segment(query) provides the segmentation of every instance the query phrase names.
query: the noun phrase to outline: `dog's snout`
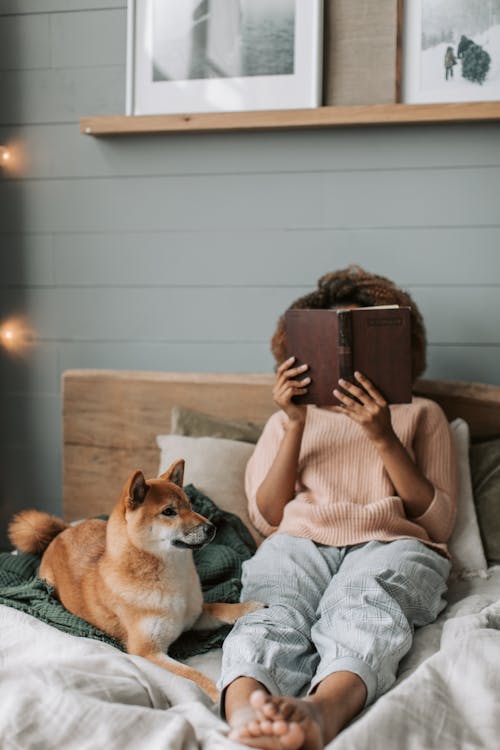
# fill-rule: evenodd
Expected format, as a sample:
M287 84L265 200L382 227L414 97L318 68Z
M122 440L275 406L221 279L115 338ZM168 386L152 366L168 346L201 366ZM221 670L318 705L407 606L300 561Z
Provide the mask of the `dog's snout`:
M207 520L203 521L190 529L184 532L173 541L174 546L181 547L189 547L192 549L200 548L212 541L216 533L216 526Z

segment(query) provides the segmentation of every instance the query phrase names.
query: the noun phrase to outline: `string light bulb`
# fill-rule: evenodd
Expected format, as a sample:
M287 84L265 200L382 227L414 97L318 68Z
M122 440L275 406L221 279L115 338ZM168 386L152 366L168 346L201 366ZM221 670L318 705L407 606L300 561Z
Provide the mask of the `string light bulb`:
M20 318L14 318L6 321L0 325L0 345L3 349L12 354L23 354L34 342L34 337L33 332L27 324Z
M11 177L15 178L20 177L26 174L27 160L28 155L26 151L25 144L21 141L12 140L6 144L0 145L0 176L7 178Z
M9 148L5 146L0 146L0 164L5 165L6 165L10 162L11 158L11 152Z

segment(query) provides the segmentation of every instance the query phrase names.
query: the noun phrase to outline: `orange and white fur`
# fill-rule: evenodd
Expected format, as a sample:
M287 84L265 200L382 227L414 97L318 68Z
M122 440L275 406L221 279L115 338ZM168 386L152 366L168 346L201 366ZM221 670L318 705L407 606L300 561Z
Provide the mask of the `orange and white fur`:
M126 482L118 502L107 521L94 519L72 526L53 516L34 510L23 511L15 516L9 526L9 539L20 551L43 554L39 575L55 588L55 594L66 609L123 643L129 653L142 656L173 673L193 680L216 701L218 696L215 684L200 672L166 656L169 647L183 631L193 628L205 628L234 622L241 616L262 606L256 602L236 604L219 603L205 604L198 575L193 560L192 550L209 542L215 536L215 528L207 519L193 511L189 500L182 489L184 461L179 459L159 478L146 480L141 471L135 471Z

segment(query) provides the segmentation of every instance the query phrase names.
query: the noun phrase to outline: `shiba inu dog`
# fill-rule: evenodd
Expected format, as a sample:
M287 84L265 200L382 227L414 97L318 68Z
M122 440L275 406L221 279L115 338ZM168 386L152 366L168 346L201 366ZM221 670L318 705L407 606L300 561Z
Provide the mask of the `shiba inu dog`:
M193 680L216 701L218 696L215 684L200 672L168 657L168 647L185 629L214 627L223 623L233 623L241 616L262 606L258 602L204 604L198 575L193 560L192 550L201 547L213 539L216 529L207 519L193 511L189 500L183 491L184 460L178 460L160 477L147 480L139 469L126 482L118 502L108 520L87 520L75 526L68 526L62 519L34 510L21 511L9 524L9 539L21 551L43 555L39 575L55 588L55 594L66 609L125 644L128 653L142 656L173 673Z

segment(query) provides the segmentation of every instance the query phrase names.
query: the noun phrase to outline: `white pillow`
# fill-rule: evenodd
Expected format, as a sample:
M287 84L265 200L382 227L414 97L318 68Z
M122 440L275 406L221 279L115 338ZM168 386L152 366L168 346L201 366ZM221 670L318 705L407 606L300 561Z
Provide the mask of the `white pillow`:
M181 436L177 435L160 435L156 438L160 453L159 474L164 473L174 461L181 458L185 460L184 485L192 483L223 510L238 515L248 528L258 545L263 538L253 526L248 515L247 502L244 486L244 478L246 465L255 448L254 444L222 438Z
M470 440L468 424L462 418L457 418L450 424L456 452L458 469L457 515L454 529L448 544L453 563L452 576L456 578L487 577L487 564L480 534L474 502L469 459L469 444Z

